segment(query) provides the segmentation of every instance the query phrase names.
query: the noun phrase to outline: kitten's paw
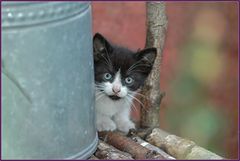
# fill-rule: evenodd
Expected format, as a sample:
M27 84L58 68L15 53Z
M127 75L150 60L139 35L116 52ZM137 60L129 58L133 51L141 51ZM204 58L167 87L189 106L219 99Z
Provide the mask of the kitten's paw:
M112 131L116 130L116 124L111 120L109 121L103 120L99 122L97 122L97 130L100 131Z
M128 121L118 122L117 127L117 129L125 133L128 133L130 129L135 129L135 124L131 121L130 120Z

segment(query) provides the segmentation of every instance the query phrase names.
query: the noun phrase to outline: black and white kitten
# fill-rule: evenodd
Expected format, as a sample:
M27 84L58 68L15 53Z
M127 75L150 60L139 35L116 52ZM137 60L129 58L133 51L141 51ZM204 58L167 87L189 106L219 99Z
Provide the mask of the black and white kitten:
M140 87L144 84L144 82L151 70L156 56L156 48L149 48L136 52L134 52L125 48L116 46L108 42L103 36L98 33L97 32L93 38L94 57L95 75L96 99L96 123L98 131L112 131L117 129L123 132L127 133L130 129L135 128L134 124L130 119L130 115L131 105L136 93L139 92Z

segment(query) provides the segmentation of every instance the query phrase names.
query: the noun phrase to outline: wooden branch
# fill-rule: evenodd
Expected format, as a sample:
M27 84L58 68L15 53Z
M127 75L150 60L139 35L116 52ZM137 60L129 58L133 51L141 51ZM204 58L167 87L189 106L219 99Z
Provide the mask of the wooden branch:
M132 137L131 137L134 141L144 147L145 147L150 150L155 151L160 154L167 160L176 160L175 158L164 152L164 151L157 147L145 141L139 137L138 136L134 136Z
M165 39L165 35L167 26L167 18L165 12L165 3L163 2L147 2L147 28L146 47L156 47L157 49L157 56L152 70L147 80L146 81L142 91L142 94L146 96L146 98L142 98L141 101L142 101L144 106L141 110L141 121L140 126L144 128L147 127L159 127L159 111L161 100L164 95L160 90L160 67L162 59L162 53Z
M154 145L165 150L166 152L177 159L225 159L220 156L216 155L216 154L209 151L197 145L192 141L179 137L175 135L172 135L158 128L154 128L156 129L153 129L152 133L148 135L146 139L149 143Z
M162 155L154 151L148 149L138 144L129 138L117 132L99 132L99 137L104 141L120 150L131 154L134 159L165 159Z
M133 160L132 156L129 154L121 151L117 149L112 146L107 144L104 142L100 140L98 145L97 150L95 153L95 157L96 155L99 159L103 159L118 160Z

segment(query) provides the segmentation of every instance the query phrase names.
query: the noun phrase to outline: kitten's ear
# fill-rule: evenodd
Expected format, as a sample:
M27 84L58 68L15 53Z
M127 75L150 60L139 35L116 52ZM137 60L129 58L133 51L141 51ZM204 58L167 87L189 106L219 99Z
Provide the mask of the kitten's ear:
M153 65L154 62L157 54L157 49L155 48L148 48L144 49L140 51L137 52L137 56L138 60L140 60L147 64L152 65Z
M111 45L110 44L101 34L97 33L96 33L93 38L93 42L94 58L96 60L98 60L102 55L108 53L106 52L110 53L112 49Z

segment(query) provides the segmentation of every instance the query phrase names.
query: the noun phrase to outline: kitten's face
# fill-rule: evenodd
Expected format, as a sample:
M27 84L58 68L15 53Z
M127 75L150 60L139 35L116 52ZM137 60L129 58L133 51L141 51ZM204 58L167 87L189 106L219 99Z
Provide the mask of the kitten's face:
M94 53L95 75L95 80L96 88L97 92L101 93L105 95L111 99L115 101L119 100L123 98L128 98L132 99L132 97L137 90L142 86L144 82L151 70L156 56L156 48L151 48L142 50L135 53L125 48L114 46L109 43L104 37L97 33L93 39Z

